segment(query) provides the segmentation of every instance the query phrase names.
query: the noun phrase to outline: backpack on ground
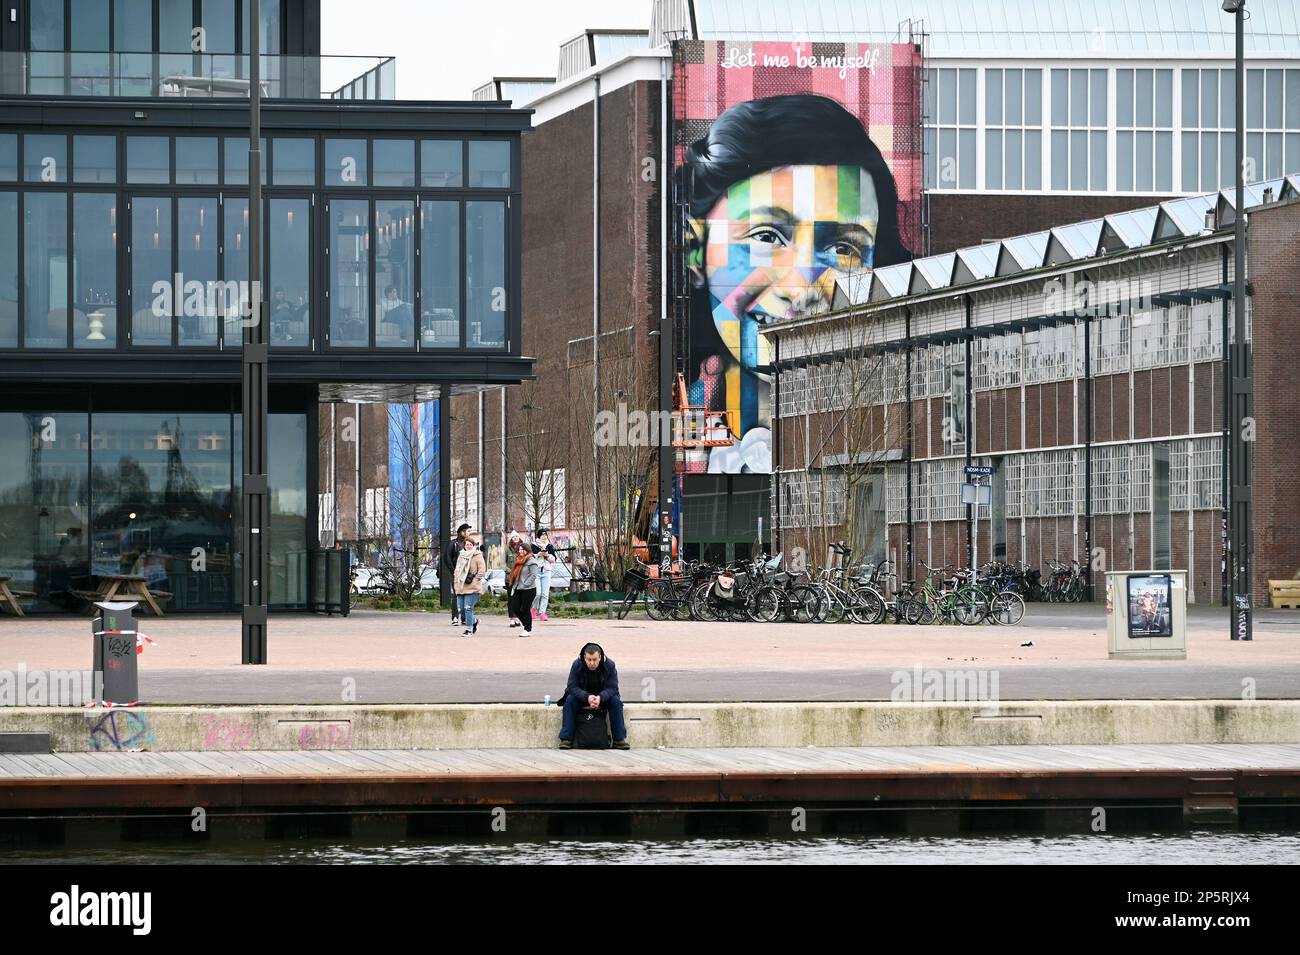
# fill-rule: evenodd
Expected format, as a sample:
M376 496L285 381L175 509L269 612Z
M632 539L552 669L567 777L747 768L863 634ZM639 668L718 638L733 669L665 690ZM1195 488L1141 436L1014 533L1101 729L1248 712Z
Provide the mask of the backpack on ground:
M582 749L609 749L611 744L608 717L604 710L593 710L585 708L577 713L574 747Z

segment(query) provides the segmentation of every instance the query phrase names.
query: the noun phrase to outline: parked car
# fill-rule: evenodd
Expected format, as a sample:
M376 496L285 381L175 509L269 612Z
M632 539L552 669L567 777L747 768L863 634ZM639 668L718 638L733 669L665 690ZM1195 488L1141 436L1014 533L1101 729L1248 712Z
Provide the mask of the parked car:
M506 588L506 572L502 569L490 569L487 573L486 578L487 588L489 592L495 596L504 596Z

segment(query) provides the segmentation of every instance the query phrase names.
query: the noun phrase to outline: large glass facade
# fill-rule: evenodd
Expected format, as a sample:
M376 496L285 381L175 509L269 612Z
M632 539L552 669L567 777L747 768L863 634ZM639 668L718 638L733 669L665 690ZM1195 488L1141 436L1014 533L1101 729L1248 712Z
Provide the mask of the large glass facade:
M308 340L311 305L310 243L310 204L308 199L270 199L268 215L268 241L270 297L268 304L272 346L302 347Z
M411 347L414 343L414 218L415 206L412 200L376 200L375 219L376 251L375 313L377 324L375 343L378 347Z
M466 205L467 254L465 263L467 306L467 344L471 347L502 347L505 343L507 296L505 272L506 207L504 202L469 201Z
M25 283L25 342L28 347L45 348L64 348L67 344L68 327L67 292L68 270L67 195L59 193L28 193L25 198L24 239Z
M174 298L171 287L172 277L172 199L136 196L132 203L131 257L132 261L132 295L131 340L135 346L172 345L172 322Z
M115 348L117 333L117 250L116 195L112 193L75 193L73 212L73 343L76 348Z
M215 288L219 279L218 204L216 197L183 197L177 200L177 275L182 283L180 308L176 317L179 344L191 346L216 346L218 339L218 303Z
M370 251L368 221L369 200L335 200L330 203L330 343L337 347L366 347L369 343L369 265Z
M453 347L459 345L461 319L460 298L460 203L452 201L427 201L422 203L420 211L422 252L421 257L421 326L422 346Z
M14 347L18 344L19 304L18 241L19 237L18 196L16 192L0 192L0 347Z
M238 416L228 412L52 413L0 411L0 527L0 571L12 578L11 587L36 593L35 611L79 610L83 605L71 591L92 589L95 575L134 573L147 577L149 589L171 593L165 611L229 611L236 607ZM304 607L307 599L307 415L276 413L270 416L268 479L271 490L271 578L268 598L272 607Z

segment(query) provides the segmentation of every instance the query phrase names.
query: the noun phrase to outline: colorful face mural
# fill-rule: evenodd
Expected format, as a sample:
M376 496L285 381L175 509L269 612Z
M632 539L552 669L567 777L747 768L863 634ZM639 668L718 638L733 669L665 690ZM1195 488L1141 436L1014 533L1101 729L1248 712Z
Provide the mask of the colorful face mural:
M763 324L828 311L835 301L836 280L909 258L918 227L920 182L919 113L919 55L911 45L818 45L699 43L678 44L676 115L678 126L677 194L691 210L686 226L690 285L690 405L710 412L715 447L688 453L678 468L688 473L770 473L771 463L770 347L759 331Z

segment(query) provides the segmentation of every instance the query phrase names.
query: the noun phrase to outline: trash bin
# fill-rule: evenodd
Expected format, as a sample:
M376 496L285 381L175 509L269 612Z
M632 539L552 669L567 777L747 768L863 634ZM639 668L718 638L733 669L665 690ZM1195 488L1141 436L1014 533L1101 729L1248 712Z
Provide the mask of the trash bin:
M1134 570L1130 571L1109 571L1106 575L1106 602L1109 658L1114 659L1186 659L1186 570Z
M134 614L138 602L100 602L95 604L96 612L93 623L94 673L99 684L96 702L118 705L130 705L138 702L137 632Z

